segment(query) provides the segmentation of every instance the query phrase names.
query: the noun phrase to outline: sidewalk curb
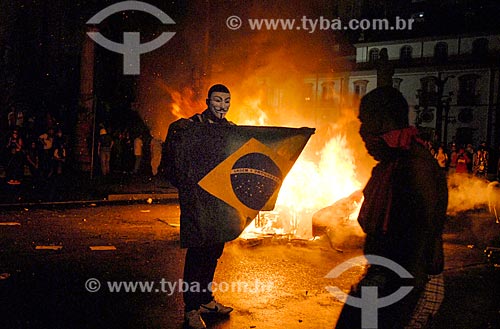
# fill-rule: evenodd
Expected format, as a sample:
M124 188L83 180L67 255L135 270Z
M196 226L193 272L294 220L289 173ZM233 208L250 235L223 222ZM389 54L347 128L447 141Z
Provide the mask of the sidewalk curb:
M150 198L154 204L174 202L178 201L178 192L172 192L170 193L163 193L159 194L151 193L125 194L110 194L106 199L90 200L76 200L52 202L32 202L22 203L0 204L0 210L10 210L32 208L44 208L65 207L88 206L110 205L131 204L146 202Z

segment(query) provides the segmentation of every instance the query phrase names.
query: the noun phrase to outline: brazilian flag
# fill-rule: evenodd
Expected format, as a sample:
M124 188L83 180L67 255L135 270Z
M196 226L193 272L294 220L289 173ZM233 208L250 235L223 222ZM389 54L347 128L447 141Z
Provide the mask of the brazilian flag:
M238 237L260 210L273 210L283 180L299 156L314 131L310 128L265 127L226 125L190 122L181 119L170 126L161 166L166 168L167 177L178 188L181 211L181 247L196 247L229 241Z

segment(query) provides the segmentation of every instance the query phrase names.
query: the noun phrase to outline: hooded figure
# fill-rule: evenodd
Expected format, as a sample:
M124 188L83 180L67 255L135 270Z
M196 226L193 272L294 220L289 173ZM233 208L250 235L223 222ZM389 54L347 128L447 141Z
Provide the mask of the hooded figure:
M357 286L351 291L351 295L360 297L362 286L377 286L377 298L391 295L404 285L413 287L408 295L386 307L377 309L378 328L419 328L427 323L430 317L436 313L444 296L442 273L444 267L442 233L447 207L447 186L444 174L425 146L424 142L419 139L417 129L408 124L408 104L400 92L392 87L380 87L365 95L361 101L359 115L361 123L360 134L370 155L380 162L373 168L372 175L363 192L365 199L359 214L358 220L366 235L364 250L365 255L381 256L398 264L411 274L411 280L401 278L391 269L381 266L371 265ZM337 328L361 328L361 308L350 306L346 303L337 324Z

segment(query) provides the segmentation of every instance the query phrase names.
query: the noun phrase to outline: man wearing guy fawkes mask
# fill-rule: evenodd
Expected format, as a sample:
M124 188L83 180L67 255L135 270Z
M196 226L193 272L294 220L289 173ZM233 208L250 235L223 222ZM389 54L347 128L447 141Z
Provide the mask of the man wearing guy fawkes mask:
M196 122L203 122L223 124L233 124L225 118L230 106L230 93L227 87L221 84L216 84L211 87L208 92L208 98L206 99L206 103L208 108L200 114L196 114L189 119Z
M207 287L213 280L218 260L222 255L225 243L216 241L201 241L200 236L214 237L210 233L212 229L211 225L203 222L189 210L191 205L181 203L181 248L187 248L184 268L183 281L191 287L198 283L200 287ZM190 125L197 123L204 123L220 125L235 125L225 118L230 106L230 93L227 87L221 84L216 84L209 89L206 101L207 107L202 113L194 115L188 119L181 119L171 124L165 141L163 154L159 170L174 186L184 188L177 180L177 174L173 165L175 161L174 156L176 130L189 129ZM227 316L233 309L216 301L209 288L198 291L194 289L189 289L183 292L185 307L185 320L188 327L195 329L203 329L207 327L201 316L206 314Z

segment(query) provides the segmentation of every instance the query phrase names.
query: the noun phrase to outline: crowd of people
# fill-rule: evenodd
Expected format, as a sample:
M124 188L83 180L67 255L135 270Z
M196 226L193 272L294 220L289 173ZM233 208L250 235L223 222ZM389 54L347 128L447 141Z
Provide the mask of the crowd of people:
M38 135L31 131L19 126L14 127L10 130L3 152L3 165L5 173L6 183L10 185L20 185L26 174L30 176L35 180L39 180L48 179L54 176L58 176L63 174L65 170L68 153L67 147L68 143L67 138L63 133L62 128L57 125L53 127L49 127L42 133Z
M154 137L147 133L139 133L132 137L128 129L117 130L113 132L101 125L99 131L99 135L97 143L97 155L99 158L100 174L105 177L112 174L119 175L140 175L145 173L157 176L161 156L163 141L158 137Z
M63 126L48 112L37 125L32 118L25 120L24 115L16 115L10 114L8 118L8 135L3 134L4 144L1 164L5 172L6 183L10 185L19 185L27 174L36 180L44 180L64 174L68 168L73 168L71 161L68 136L63 132ZM132 134L128 128L114 130L100 123L96 140L96 157L95 168L98 175L105 177L123 175L137 175L147 173L153 176L157 176L161 155L163 142L159 135L151 136L148 132ZM462 145L450 143L446 149L443 145L435 147L431 142L427 142L427 146L441 168L449 174L468 174L485 179L494 177L499 180L500 161L496 153L491 152L484 141L474 148L472 144Z
M384 328L425 328L437 313L444 298L444 254L442 237L448 201L448 188L445 174L468 174L490 180L489 173L498 172L500 161L493 159L485 141L476 147L451 144L448 151L442 146L434 148L432 144L423 140L417 128L409 125L408 103L401 93L391 86L377 88L363 97L360 104L359 119L361 124L359 132L368 153L378 162L372 171L372 175L363 192L365 198L357 219L366 236L363 251L370 263L358 284L352 287L351 295L362 300L363 290L377 292L371 297L387 296L403 286L412 287L397 302L374 308L376 317L368 319ZM224 213L228 218L213 215L220 210L211 199L204 199L206 192L195 194L198 179L190 175L192 167L200 166L197 162L185 162L183 155L194 151L185 145L191 145L192 130L199 123L225 127L235 125L225 118L230 106L230 94L227 86L216 84L209 89L206 101L207 107L203 112L174 122L169 128L165 151L162 158L162 140L145 132L130 133L128 129L117 130L99 124L95 143L99 169L102 177L118 174L138 175L147 171L155 177L161 164L161 174L178 188L181 212L180 246L187 249L182 280L190 285L210 286L226 242L233 240L244 228L234 210ZM27 170L32 177L43 179L63 175L68 167L68 142L61 125L48 115L42 130L14 122L6 139L3 158L7 185L20 185ZM234 308L217 302L211 290L184 292L185 320L188 327L198 329L207 328L202 316L210 315L227 316ZM336 325L337 329L366 327L363 306L346 302ZM402 270L408 273L405 277L400 276ZM395 265L400 272L393 271ZM227 182L221 182L223 188ZM212 207L213 212L207 212Z
M49 113L40 119L30 118L25 121L23 116L9 115L8 126L4 126L1 136L2 147L0 151L0 165L3 169L6 185L21 185L27 176L34 185L42 185L50 179L64 176L74 169L74 159L71 155L69 137L62 124ZM95 164L94 169L97 176L141 175L148 174L156 175L161 155L162 141L145 133L130 134L129 129L117 130L111 133L112 129L101 124L98 128L95 143Z
M464 145L458 145L455 143L450 144L449 150L447 153L443 146L440 146L436 149L430 142L426 143L429 149L441 168L451 174L466 174L485 179L489 178L488 173L496 174L497 181L499 177L500 159L496 161L491 155L491 152L487 146L486 142L482 141L475 149L471 143Z

